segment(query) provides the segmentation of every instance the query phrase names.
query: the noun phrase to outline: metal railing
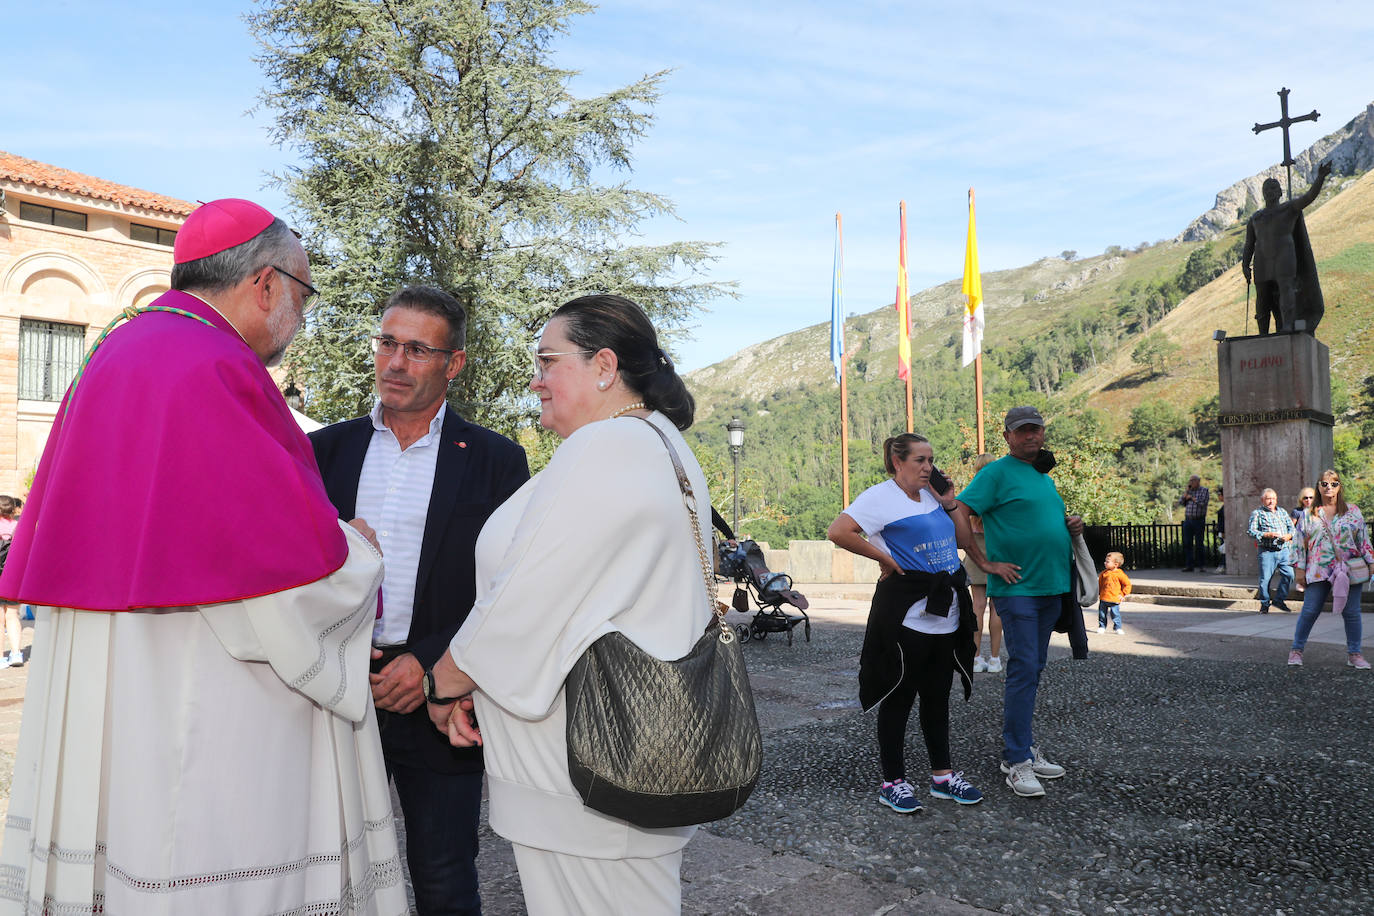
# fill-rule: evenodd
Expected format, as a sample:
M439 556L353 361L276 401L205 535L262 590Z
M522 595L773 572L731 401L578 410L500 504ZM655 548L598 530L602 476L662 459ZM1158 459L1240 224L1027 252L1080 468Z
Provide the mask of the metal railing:
M1182 567L1184 562L1182 523L1168 524L1096 525L1085 527L1084 538L1094 559L1100 564L1108 551L1117 551L1124 555L1126 569L1148 569ZM1216 523L1211 522L1204 524L1202 566L1214 567L1220 564L1219 542Z

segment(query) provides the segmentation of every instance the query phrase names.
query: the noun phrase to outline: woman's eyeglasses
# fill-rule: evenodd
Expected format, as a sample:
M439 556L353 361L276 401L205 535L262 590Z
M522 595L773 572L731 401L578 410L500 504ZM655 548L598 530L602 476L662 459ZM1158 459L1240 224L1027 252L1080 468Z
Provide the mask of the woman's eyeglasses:
M569 351L539 351L535 349L532 353L534 375L536 379L542 380L547 370L553 363L556 358L571 355L591 355L598 351L584 349Z
M1340 482L1322 481L1318 485L1323 489L1336 489L1340 487Z

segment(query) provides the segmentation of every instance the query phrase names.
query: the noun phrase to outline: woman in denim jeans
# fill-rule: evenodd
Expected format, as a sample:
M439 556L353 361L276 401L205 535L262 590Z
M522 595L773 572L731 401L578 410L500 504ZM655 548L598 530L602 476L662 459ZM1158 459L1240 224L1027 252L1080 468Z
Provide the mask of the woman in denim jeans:
M1316 506L1300 516L1295 563L1298 582L1306 584L1305 597L1288 660L1289 666L1302 666L1303 650L1314 623L1328 597L1332 597L1334 610L1341 612L1345 626L1347 666L1367 671L1371 666L1361 653L1362 629L1360 599L1363 583L1350 583L1347 560L1358 558L1374 566L1374 552L1371 547L1366 526L1359 508L1345 500L1339 475L1333 470L1325 470L1318 481Z

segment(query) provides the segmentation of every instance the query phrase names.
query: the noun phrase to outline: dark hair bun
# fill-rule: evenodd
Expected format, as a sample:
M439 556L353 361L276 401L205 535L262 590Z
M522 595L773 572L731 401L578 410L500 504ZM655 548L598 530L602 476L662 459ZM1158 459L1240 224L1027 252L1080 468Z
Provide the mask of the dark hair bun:
M616 353L621 378L649 408L664 414L681 431L692 426L695 409L694 399L665 352L659 346L656 331L641 307L623 296L602 294L574 299L557 308L552 317L565 319L567 338L579 348L594 351L608 349Z

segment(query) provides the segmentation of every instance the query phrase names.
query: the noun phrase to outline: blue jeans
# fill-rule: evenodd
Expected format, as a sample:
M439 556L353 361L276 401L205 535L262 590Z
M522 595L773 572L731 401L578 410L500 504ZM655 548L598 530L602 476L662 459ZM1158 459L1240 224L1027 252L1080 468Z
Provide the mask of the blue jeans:
M479 916L481 909L476 862L483 772L442 773L419 767L404 766L388 760L388 769L395 784L405 821L406 853L416 900L416 912L422 916L436 914L462 914L466 916Z
M1119 603L1110 603L1102 601L1099 606L1099 620L1098 624L1101 629L1106 627L1109 613L1112 620L1113 626L1118 631L1122 629L1122 621Z
M1331 594L1332 588L1330 581L1309 581L1306 586L1304 602L1298 618L1292 648L1300 652L1304 649L1312 628L1324 604ZM1360 603L1363 584L1350 586L1349 595L1342 613L1348 654L1361 652L1362 630Z
M1205 518L1191 519L1185 519L1182 524L1182 531L1185 569L1204 566L1205 558L1203 542L1204 538Z
M1258 550L1259 572L1259 596L1262 607L1267 608L1272 602L1284 602L1294 579L1294 571L1291 564L1288 547L1277 550ZM1280 582L1271 602L1269 584L1277 568L1280 576Z
M1007 763L1014 764L1030 759L1033 744L1032 719L1040 676L1046 664L1049 639L1062 611L1061 595L1046 596L997 596L995 600L1003 628L1003 638L1009 657L1006 668L1004 695L1004 758Z

